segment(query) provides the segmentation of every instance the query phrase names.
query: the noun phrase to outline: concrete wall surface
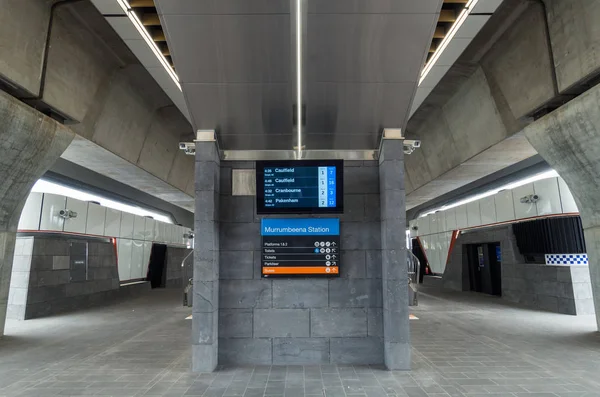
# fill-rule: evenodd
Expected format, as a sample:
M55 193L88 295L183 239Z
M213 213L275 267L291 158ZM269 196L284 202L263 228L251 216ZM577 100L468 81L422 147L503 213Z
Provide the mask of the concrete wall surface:
M549 31L552 47L558 87L561 93L578 92L577 84L585 81L597 74L600 68L600 8L600 3L595 0L544 0L547 10Z
M502 256L501 267L502 299L529 307L565 314L576 315L586 315L594 313L591 284L587 266L556 266L541 264L527 264L518 249L511 225L505 225L497 227L473 230L461 233L456 241L442 278L442 284L444 288L460 291L470 291L468 264L464 253L466 244L500 243Z
M536 151L527 143L521 144L530 147L527 151L516 150L514 146L506 145L495 155L483 156L489 149L506 141L533 120L527 118L547 108L552 110L569 98L562 94L578 94L588 89L600 71L600 3L594 0L544 0L545 7L537 1L523 2L505 2L504 6L523 9L511 22L504 12L497 12L507 19L501 20L494 15L484 30L487 36L476 39L410 120L405 135L411 139L420 139L423 147L406 158L407 192L407 205L409 209L425 203L429 200L535 155ZM462 167L476 157L477 167ZM497 158L502 158L503 164L498 165Z
M260 217L256 215L255 196L232 196L231 191L231 170L253 168L255 163L237 163L221 161L220 222L219 323L219 363L224 364L261 364L287 365L341 363L350 364L382 364L384 359L382 301L382 294L379 168L377 162L344 162L345 211L341 217L341 245L342 249L340 278L330 279L309 278L303 279L261 279L261 254Z
M571 191L580 211L584 231L597 319L600 329L600 200L600 136L600 85L595 87L527 127L525 134L532 144L542 156L563 178Z
M115 248L110 240L97 238L75 238L66 235L58 236L39 236L17 237L8 308L8 318L24 320L48 316L54 314L106 304L110 302L137 294L149 288L149 283L120 287ZM78 244L86 250L86 274L73 261L82 259L72 247L73 244Z
M190 255L191 250L184 248L167 247L166 270L166 288L182 288L186 286L189 279L193 277L193 253ZM184 266L181 265L185 258Z
M23 206L33 185L51 166L73 139L74 133L67 128L53 120L40 114L16 99L0 91L0 179L2 183L0 187L0 336L3 334L8 300L17 227Z
M70 156L78 164L152 194L161 194L161 198L169 197L163 192L153 190L153 180L137 182L136 178L127 178L127 174L136 174L135 168L141 169L170 189L174 204L190 210L189 200L193 197L193 159L178 150L178 143L193 135L190 124L161 89L148 72L135 58L92 4L85 1L59 5L51 12L53 1L35 0L0 0L0 9L4 10L0 18L0 78L35 107L42 104L68 120L73 130L82 137L107 150L125 161L131 167L120 167L120 173L111 173L108 166L94 167L94 158L102 163L102 151L87 151L85 157ZM46 40L51 24L46 67L44 61Z

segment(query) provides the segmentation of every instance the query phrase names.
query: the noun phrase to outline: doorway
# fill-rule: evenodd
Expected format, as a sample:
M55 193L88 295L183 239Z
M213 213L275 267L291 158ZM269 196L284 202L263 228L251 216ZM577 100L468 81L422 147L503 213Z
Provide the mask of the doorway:
M413 238L411 242L412 244L412 253L416 256L419 261L420 265L419 270L419 279L418 283L422 284L425 275L431 273L427 271L428 265L425 255L417 239Z
M148 270L148 279L151 284L151 288L166 288L166 268L165 264L166 260L167 246L163 244L156 244L155 242L152 246Z
M500 243L484 243L482 244L472 244L466 246L466 253L469 272L469 276L470 290L476 292L498 296L502 296L501 271L501 248Z

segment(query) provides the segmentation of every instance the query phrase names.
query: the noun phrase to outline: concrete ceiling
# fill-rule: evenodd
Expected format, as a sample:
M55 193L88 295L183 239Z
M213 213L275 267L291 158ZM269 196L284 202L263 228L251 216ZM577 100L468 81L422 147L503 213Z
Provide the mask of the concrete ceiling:
M295 33L296 9L290 0L216 0L212 1L158 0L156 4L188 107L194 129L217 129L222 148L230 150L291 149L297 143L294 123L294 108L296 104L296 40ZM443 0L398 1L394 0L309 0L302 9L303 31L303 103L307 109L303 142L307 149L376 149L382 128L405 128L420 71L427 54Z

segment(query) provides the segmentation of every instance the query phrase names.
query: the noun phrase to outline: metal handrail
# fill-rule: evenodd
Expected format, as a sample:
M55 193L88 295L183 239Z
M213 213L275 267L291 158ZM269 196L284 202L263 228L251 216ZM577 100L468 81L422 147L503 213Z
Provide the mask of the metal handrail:
M192 307L193 300L192 295L193 297L193 278L190 278L184 288L183 297L183 306ZM180 266L184 269L186 260L193 254L194 250L192 249L185 257L182 261Z
M411 251L407 250L407 257L406 255L407 264L408 280L409 306L418 306L418 285L420 266L420 261Z
M181 263L181 267L184 267L185 265L186 260L193 254L194 250L192 249L185 257L182 261Z

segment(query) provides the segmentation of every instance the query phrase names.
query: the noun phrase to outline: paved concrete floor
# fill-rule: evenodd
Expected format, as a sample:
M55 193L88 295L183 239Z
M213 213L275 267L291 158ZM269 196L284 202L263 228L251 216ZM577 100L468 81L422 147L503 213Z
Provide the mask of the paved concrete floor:
M445 293L426 287L420 297L420 306L413 311L420 319L411 322L413 334L413 372L391 372L369 367L334 366L225 368L214 374L193 374L188 371L190 358L188 309L180 306L180 294L173 291L152 291L149 295L123 303L84 312L22 322L8 322L7 337L0 339L0 396L79 396L83 395L124 396L156 395L160 396L251 397L273 396L294 397L313 396L338 397L518 396L554 396L585 397L600 396L600 334L595 332L595 320L591 317L575 317L534 311L509 305L496 298L470 294Z

